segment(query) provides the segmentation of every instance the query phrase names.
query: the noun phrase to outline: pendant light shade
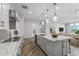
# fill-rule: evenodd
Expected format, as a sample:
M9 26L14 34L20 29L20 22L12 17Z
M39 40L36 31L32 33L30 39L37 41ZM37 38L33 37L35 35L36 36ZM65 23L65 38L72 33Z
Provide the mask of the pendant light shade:
M49 19L46 19L46 23L49 23Z
M54 22L57 22L58 21L57 16L54 16L53 19Z

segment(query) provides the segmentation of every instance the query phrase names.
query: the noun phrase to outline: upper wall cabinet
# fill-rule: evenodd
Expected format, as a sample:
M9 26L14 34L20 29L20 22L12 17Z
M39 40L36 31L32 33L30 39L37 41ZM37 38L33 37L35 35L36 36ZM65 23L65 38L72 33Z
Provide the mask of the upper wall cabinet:
M0 3L0 29L9 29L9 6L11 6L7 3Z

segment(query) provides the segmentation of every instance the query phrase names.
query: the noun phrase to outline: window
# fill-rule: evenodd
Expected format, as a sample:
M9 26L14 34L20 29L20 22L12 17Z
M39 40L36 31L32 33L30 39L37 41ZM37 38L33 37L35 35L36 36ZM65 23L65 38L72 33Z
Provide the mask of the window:
M59 30L61 32L65 31L63 30L65 29L60 27Z
M74 33L79 30L79 23L72 23L74 24L70 24L71 28L71 32Z

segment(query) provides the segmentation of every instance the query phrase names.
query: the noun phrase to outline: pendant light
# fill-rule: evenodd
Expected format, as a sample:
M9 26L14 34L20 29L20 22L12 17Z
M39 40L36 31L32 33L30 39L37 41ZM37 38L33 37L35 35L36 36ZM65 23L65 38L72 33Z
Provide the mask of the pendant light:
M45 24L44 23L43 17L44 13L41 14L40 23L40 27Z
M46 23L49 23L48 14L48 9L46 9L47 12Z
M3 20L3 3L1 3L1 20Z
M56 22L58 21L56 13L56 3L54 3L54 12L53 21Z

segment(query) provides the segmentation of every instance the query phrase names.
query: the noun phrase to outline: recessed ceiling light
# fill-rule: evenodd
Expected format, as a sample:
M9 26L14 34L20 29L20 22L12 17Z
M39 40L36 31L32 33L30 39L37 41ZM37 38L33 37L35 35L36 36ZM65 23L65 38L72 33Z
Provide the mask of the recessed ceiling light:
M44 21L42 21L42 25L44 25Z
M59 7L56 7L56 9L59 9Z
M49 23L49 19L46 19L46 23Z
M29 14L32 14L32 11L29 11Z
M32 24L33 27L35 27L35 24Z

